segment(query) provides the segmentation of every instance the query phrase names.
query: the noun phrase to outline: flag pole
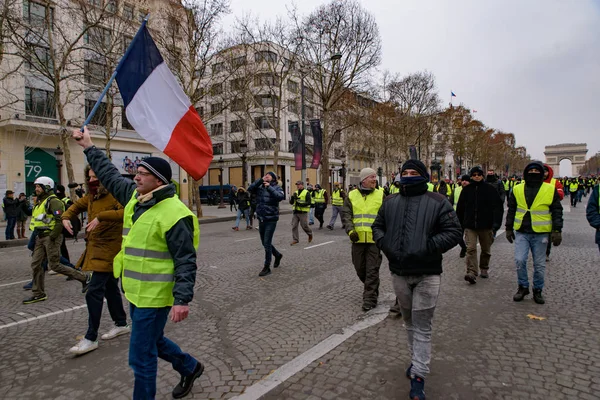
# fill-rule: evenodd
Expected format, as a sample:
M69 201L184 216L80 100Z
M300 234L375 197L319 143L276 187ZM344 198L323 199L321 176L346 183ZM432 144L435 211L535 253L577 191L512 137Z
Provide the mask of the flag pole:
M101 93L99 97L94 106L87 117L81 128L81 132L83 132L85 126L89 124L94 116L117 75L122 66L123 63L129 54L134 44L140 35L147 23L149 17L148 13L144 18L141 25L136 34L130 43L128 47L116 68L109 79L105 87Z

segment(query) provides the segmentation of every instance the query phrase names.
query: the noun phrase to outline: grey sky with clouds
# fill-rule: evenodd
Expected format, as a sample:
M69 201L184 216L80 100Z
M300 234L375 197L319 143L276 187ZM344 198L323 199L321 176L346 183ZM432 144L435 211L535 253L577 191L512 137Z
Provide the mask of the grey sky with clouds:
M588 143L588 158L600 150L600 0L360 0L364 7L374 14L378 23L383 43L383 62L379 69L404 74L426 69L435 74L440 94L445 105L449 102L451 89L458 96L453 100L477 111L475 116L490 127L514 133L518 144L526 147L533 158L544 159L544 145L564 143ZM226 25L232 24L234 18L250 12L264 20L285 14L291 2L274 0L232 0L233 15L226 18ZM303 0L295 4L302 13L309 12L326 0Z

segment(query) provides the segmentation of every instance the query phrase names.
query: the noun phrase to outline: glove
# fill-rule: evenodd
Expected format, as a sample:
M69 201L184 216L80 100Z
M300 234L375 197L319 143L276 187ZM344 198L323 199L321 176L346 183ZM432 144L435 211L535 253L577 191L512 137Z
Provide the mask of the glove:
M352 230L349 234L349 236L350 240L354 243L358 242L360 238L359 237L358 233L356 231Z
M515 239L515 235L513 230L507 230L506 233L506 239L507 239L509 243L513 243Z
M562 236L561 232L552 232L551 235L551 239L552 243L554 246L558 246L561 244L562 240Z

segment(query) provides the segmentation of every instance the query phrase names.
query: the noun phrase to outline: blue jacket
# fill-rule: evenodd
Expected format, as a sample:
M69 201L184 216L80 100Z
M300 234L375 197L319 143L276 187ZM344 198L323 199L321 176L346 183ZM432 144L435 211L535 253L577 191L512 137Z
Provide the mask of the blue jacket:
M279 204L285 197L283 190L277 183L276 181L271 181L269 186L264 187L262 178L260 178L249 186L248 192L255 193L257 202L256 212L258 220L262 222L278 221L279 217Z
M595 243L600 244L600 210L599 197L600 185L596 185L592 190L591 193L586 210L586 216L589 223L592 227L596 229L595 239Z

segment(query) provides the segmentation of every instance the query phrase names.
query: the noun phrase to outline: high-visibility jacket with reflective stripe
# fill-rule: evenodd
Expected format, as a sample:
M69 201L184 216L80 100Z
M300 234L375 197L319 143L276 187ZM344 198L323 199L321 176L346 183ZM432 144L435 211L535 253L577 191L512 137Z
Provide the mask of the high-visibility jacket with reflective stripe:
M344 201L342 197L341 196L341 190L339 189L335 190L334 190L332 194L332 205L335 206L342 206Z
M399 187L397 187L394 185L393 184L390 188L390 194L392 194L399 193L400 191Z
M454 206L453 206L456 211L458 201L459 201L460 194L462 191L463 187L461 186L460 186L456 188L454 192Z
M57 198L54 194L50 195L39 204L35 206L32 212L32 216L29 228L32 233L36 228L38 231L45 230L53 230L56 224L54 216L50 213L49 206L49 201L54 198Z
M428 191L433 192L435 188L435 186L430 182L428 182L427 185L428 187Z
M569 191L572 192L577 192L578 188L578 183L576 182L571 182L569 185Z
M293 210L298 211L305 212L309 212L310 210L310 203L307 202L306 199L308 192L306 189L303 189L298 195L297 199L295 201L293 206Z
M314 204L318 204L317 203L321 204L325 203L325 189L320 189L322 190L317 190L313 191L313 193L311 197L311 201L314 201Z
M531 208L528 208L525 196L525 185L517 185L513 190L517 204L517 207L514 220L514 230L520 229L525 214L529 211L531 218L531 223L533 231L537 233L550 233L552 230L552 217L549 208L553 201L555 189L553 186L543 182L535 198Z
M174 284L174 263L166 239L166 234L181 218L192 217L194 228L194 246L197 250L199 242L199 229L198 220L190 210L175 196L160 201L146 211L133 224L134 206L138 203L135 190L133 196L124 208L123 235L123 241L121 250L114 259L114 276L122 279L122 284L125 295L129 302L140 308L160 308L174 305L174 298L172 293Z
M451 189L450 185L447 184L446 187L446 195L449 196L450 196L452 192ZM435 186L435 190L439 193L440 184L439 184Z
M380 188L376 188L370 194L363 196L360 190L354 190L349 193L349 199L352 205L354 231L358 233L359 237L359 241L356 243L374 243L371 227L383 202L383 190Z

